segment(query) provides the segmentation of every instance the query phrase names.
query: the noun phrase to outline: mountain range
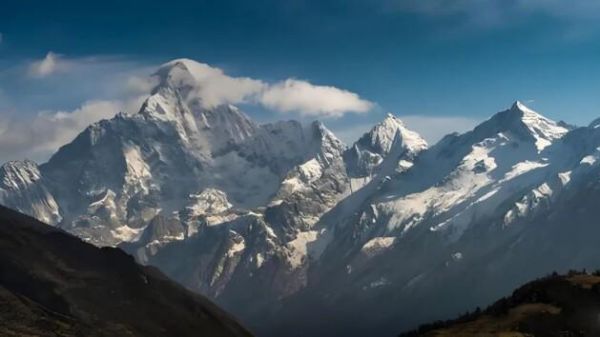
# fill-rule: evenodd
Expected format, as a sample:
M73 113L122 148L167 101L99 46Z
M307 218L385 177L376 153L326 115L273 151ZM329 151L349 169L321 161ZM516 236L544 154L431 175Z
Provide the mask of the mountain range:
M186 287L212 298L262 336L389 335L431 320L450 317L478 305L486 305L526 281L554 270L600 267L596 245L599 191L600 123L580 128L548 119L519 102L493 116L465 134L450 134L432 146L391 114L348 147L318 120L307 125L294 121L258 124L232 105L207 106L197 94L200 84L194 61L183 59L163 64L155 74L158 84L135 115L120 114L89 126L70 143L60 148L47 162L40 165L28 160L5 163L0 170L0 203L73 234L96 246L117 246L133 255L138 262L156 267Z

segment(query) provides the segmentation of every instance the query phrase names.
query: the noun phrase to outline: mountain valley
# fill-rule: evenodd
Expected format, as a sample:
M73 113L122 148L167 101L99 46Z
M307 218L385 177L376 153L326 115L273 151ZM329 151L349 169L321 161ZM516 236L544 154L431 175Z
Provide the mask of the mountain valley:
M155 75L157 84L136 115L121 114L91 125L41 165L28 160L8 162L0 168L0 203L72 234L98 247L118 247L134 256L139 263L157 268L190 290L209 297L261 336L391 335L429 321L449 318L477 306L484 306L527 281L554 271L600 268L597 244L600 191L600 129L596 123L581 128L550 120L518 101L464 134L450 134L432 146L391 113L349 147L317 120L306 125L293 120L258 124L233 105L208 106L195 94L199 84L195 61L180 59L162 65Z

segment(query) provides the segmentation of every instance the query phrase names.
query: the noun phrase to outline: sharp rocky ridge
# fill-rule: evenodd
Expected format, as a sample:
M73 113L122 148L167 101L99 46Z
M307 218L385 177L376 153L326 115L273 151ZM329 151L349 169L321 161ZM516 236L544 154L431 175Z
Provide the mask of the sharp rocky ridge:
M277 335L273 317L283 325L296 323L299 332L310 334L311 327L301 326L298 317L313 318L307 307L317 306L337 318L318 328L358 335L373 328L382 333L399 331L398 320L407 325L444 317L501 295L528 277L574 264L594 266L593 247L556 246L548 244L566 234L584 238L596 230L583 218L570 231L558 225L556 210L569 208L585 190L592 197L598 178L600 135L595 123L578 129L549 119L518 102L464 134L451 134L431 146L391 114L348 147L319 121L306 125L291 120L258 125L234 105L209 105L199 97L198 62L177 59L162 66L156 74L159 82L136 115L121 114L90 126L41 165L28 161L6 163L0 170L0 202L100 246L120 246L142 263L156 266L187 287L211 297L259 331ZM379 300L392 294L386 317L379 317L376 310L368 310L359 326L337 324L378 305ZM436 295L450 300L432 310L409 310L419 299L433 305ZM470 285L480 287L466 301L456 301L440 289L454 294ZM581 213L596 211L583 202ZM478 277L465 277L465 271L475 272ZM550 262L547 254L561 256ZM524 273L523 261L531 265Z
M317 228L320 217L346 197L369 183L376 169L395 146L406 149L406 163L427 145L417 134L406 129L400 120L390 115L361 139L351 150L319 121L306 125L293 121L258 124L233 105L207 105L200 97L202 64L183 58L164 64L156 73L158 84L135 115L119 113L113 118L90 125L70 143L63 146L44 165L26 161L6 163L1 169L0 203L66 230L97 246L123 246L144 263L160 265L163 251L175 251L193 241L209 240L219 245L212 251L197 253L207 265L181 269L186 273L202 270L202 279L196 279L191 275L177 275L191 278L183 284L216 297L226 293L234 275L258 275L271 273L262 265L272 265L281 270L281 289L277 290L277 297L286 296L305 286L310 259L316 258L330 237L326 228ZM350 154L360 151L356 159Z

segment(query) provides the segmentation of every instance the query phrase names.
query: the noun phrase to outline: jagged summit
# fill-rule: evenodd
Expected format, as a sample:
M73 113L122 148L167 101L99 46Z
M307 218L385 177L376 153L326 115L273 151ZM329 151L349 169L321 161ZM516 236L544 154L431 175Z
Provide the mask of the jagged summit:
M348 147L330 131L321 121L314 121L309 125L307 134L310 138L309 139L310 149L308 155L311 156L317 155L323 163L328 163L335 158L341 158Z
M519 100L517 100L512 104L511 109L511 110L528 111L533 111L530 109L523 103Z
M474 129L475 133L485 137L491 137L496 134L505 132L509 132L523 139L531 139L535 144L536 148L540 151L552 144L554 140L559 139L566 134L569 130L564 124L552 120L527 107L521 101L517 101L508 109L497 113Z
M345 156L350 174L355 177L370 176L374 173L383 162L384 158L392 153L395 153L394 157L403 157L393 159L401 162L401 166L410 167L413 157L428 147L427 142L417 133L408 129L400 119L389 112L384 119L367 132L346 151Z
M158 83L153 92L159 91L161 88L168 87L176 89L181 94L183 98L195 104L199 104L206 108L211 108L216 106L223 105L228 101L239 101L247 95L259 92L265 85L263 82L249 78L236 78L237 83L243 87L243 92L233 91L224 89L231 80L225 75L221 69L212 67L206 64L187 59L178 59L162 64L154 74L158 79ZM223 96L227 97L227 100L222 99Z
M212 78L206 79L201 76L221 76L220 70L189 60L175 60L165 64L155 73L160 80L137 114L116 116L90 125L70 143L64 146L39 169L33 164L32 174L22 174L25 179L10 178L7 185L17 186L0 190L0 202L68 230L94 244L110 246L138 240L155 217L159 216L169 220L154 222L170 226L173 214L183 214L192 201L192 195L200 195L210 189L219 189L236 210L219 221L249 209L268 206L292 171L316 168L319 173L306 182L306 198L316 199L313 190L322 189L319 196L330 195L325 204L333 204L346 188L346 171L343 156L347 146L320 122L304 125L293 121L259 125L232 104L222 104L206 107L201 100L202 85L211 85ZM160 244L179 238L180 227L168 229ZM307 219L314 220L323 210L311 206L305 211ZM188 234L201 225L195 223L183 223ZM291 202L298 203L300 199L292 188ZM184 216L176 221L181 226Z
M186 58L177 58L179 59L174 59L163 64L159 68L156 72L158 75L170 72L174 69L178 68L187 71L191 73L195 70L206 68L214 69L206 64L198 62L194 60Z
M404 123L397 117L390 113L388 113L384 119L361 137L356 143L356 145L380 154L385 154L389 153L391 149L397 134L398 133L402 141L402 146L415 153L427 148L427 142L417 133L405 127Z
M220 151L232 144L238 144L256 133L258 125L250 119L247 115L231 104L206 104L204 98L209 95L203 86L213 77L222 75L221 70L187 59L177 59L162 65L155 74L159 80L157 85L141 107L139 114L148 120L169 123L174 126L182 141L202 151Z
M511 110L517 110L523 113L521 119L535 138L538 149L541 150L550 145L553 141L562 137L570 130L559 123L545 117L524 105L520 102L516 101Z
M159 83L155 89L164 86L168 85L179 88L184 88L187 86L192 86L202 79L202 74L208 75L209 74L218 74L220 71L207 65L188 59L175 59L160 66L158 70L153 75L158 77Z
M336 147L345 147L345 144L341 140L336 137L334 133L330 130L320 121L315 121L311 123L310 127L313 131L316 138L335 144Z
M156 73L160 73L162 71L168 71L175 67L179 67L186 68L189 66L187 65L192 66L192 64L202 64L198 62L187 58L177 58L162 64L159 68Z

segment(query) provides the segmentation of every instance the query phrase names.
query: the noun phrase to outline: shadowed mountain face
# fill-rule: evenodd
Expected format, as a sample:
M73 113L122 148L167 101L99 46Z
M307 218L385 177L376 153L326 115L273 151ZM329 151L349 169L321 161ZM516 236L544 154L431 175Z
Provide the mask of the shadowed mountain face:
M141 266L135 263L132 257L118 249L110 248L98 248L17 212L0 207L0 335L5 336L195 336L252 336L231 317L202 296L191 293L168 279L155 269Z
M401 334L399 337L440 337L444 336L465 337L535 336L539 337L586 336L600 336L600 276L597 272L593 275L573 272L566 276L553 275L529 283L519 288L509 297L501 299L483 311L479 310L465 315L457 319L444 322L440 321L422 326L416 330Z

